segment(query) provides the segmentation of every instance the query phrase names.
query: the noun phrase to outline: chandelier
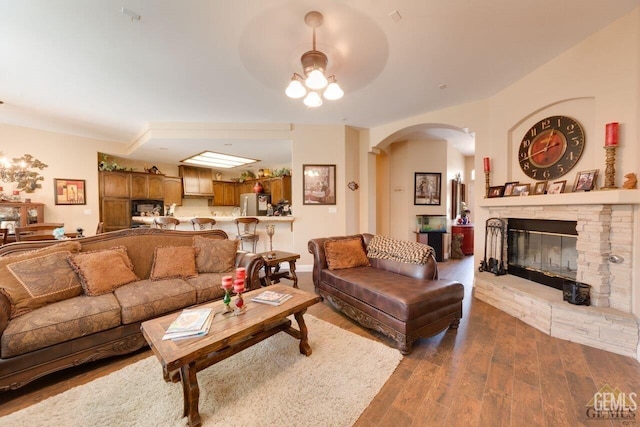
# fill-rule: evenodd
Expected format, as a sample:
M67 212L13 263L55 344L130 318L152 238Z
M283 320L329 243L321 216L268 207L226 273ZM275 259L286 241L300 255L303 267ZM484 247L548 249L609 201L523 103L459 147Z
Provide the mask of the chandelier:
M312 50L305 52L301 57L301 62L303 69L304 76L294 72L293 76L285 92L288 97L296 99L304 97L303 103L309 107L318 107L323 104L322 97L323 97L328 100L336 100L341 98L345 94L338 84L334 74L326 78L325 73L328 62L328 58L323 52L316 50L316 29L322 25L323 21L323 16L320 12L312 11L306 14L304 20L307 25L313 29Z

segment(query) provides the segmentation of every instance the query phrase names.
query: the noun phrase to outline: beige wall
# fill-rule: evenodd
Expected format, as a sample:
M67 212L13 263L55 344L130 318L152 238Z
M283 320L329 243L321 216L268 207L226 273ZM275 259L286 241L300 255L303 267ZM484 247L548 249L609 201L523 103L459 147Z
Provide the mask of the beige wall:
M49 166L40 172L44 179L41 188L30 194L21 193L22 198L29 197L35 202L46 203L44 214L47 222L64 222L66 231L73 231L80 227L84 229L86 235L94 235L99 219L97 153L101 151L117 152L124 147L124 144L113 143L87 138L0 124L0 151L10 158L30 154ZM81 179L86 180L86 205L55 205L54 192L54 178ZM5 191L11 188L11 184L3 184Z
M588 38L491 98L438 111L430 112L369 130L369 146L374 147L390 135L403 129L423 123L438 123L468 128L476 134L475 181L474 190L477 196L471 213L475 224L484 224L489 211L479 208L478 203L484 195L483 157L491 157L492 163L491 184L496 185L513 180L533 182L520 171L516 158L517 149L524 131L540 119L555 114L571 116L580 121L585 129L587 140L584 154L577 166L562 178L573 184L577 170L604 169L604 131L606 122L620 121L620 147L617 154L618 186L622 184L622 174L629 172L640 172L639 126L640 108L640 7L629 14ZM640 272L634 268L634 313L640 313ZM475 232L475 253L477 260L483 256L484 232ZM635 251L633 265L640 266L640 251ZM636 207L634 217L636 228L640 221L640 212ZM640 236L635 235L634 246L640 248Z

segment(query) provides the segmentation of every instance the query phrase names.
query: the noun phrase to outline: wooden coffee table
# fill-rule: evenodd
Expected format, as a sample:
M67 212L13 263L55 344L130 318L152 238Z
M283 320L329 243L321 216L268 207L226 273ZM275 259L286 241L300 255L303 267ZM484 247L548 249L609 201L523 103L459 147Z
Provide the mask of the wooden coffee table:
M188 417L189 426L201 426L201 421L198 409L199 397L199 389L196 373L239 352L281 331L286 333L300 340L299 347L300 353L309 356L312 352L308 342L307 328L304 322L303 315L308 307L320 301L319 296L283 285L274 285L269 289L278 292L289 293L294 296L279 306L256 303L250 301L253 296L264 291L260 289L243 294L247 310L241 315L221 314L224 304L220 301L204 304L200 307L212 307L215 313L210 330L206 336L179 340L161 340L169 324L178 316L180 312L143 322L141 328L143 335L162 365L165 381L182 382L184 402L183 415ZM293 314L299 329L292 328L292 321L286 318Z
M281 278L285 278L293 281L293 287L298 289L298 279L296 273L296 260L300 258L300 254L291 253L283 251L270 251L257 254L263 257L265 264L265 269L264 286L270 286L274 283L278 283ZM289 266L289 271L280 272L280 263L284 262L288 262Z

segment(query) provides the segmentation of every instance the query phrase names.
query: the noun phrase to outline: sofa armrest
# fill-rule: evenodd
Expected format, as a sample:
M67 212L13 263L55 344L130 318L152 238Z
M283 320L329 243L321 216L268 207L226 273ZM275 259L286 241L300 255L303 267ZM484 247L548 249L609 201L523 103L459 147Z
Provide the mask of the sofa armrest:
M326 256L324 249L324 242L329 239L325 238L317 238L309 240L308 245L308 249L309 253L313 255L313 265L312 278L315 286L320 283L320 274L322 270L328 267L327 263Z
M0 337L8 325L10 318L11 309L11 305L9 299L4 294L0 292Z
M238 251L236 254L235 267L245 267L247 276L245 283L246 291L257 289L261 287L260 278L259 274L264 265L264 259L260 256L254 253L242 251Z

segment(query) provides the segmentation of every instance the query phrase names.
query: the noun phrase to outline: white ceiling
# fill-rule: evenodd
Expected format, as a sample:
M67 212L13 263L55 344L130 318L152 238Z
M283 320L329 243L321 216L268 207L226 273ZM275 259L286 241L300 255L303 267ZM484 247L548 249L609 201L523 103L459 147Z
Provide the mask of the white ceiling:
M351 0L347 1L271 0L0 0L0 101L0 122L106 139L131 144L155 122L344 124L360 127L372 127L425 112L489 97L639 5L640 0L495 0L473 1L449 0ZM324 13L324 25L317 30L317 47L329 56L328 72L335 74L345 93L344 98L311 110L283 94L293 72L301 73L300 55L311 48L311 29L304 24L303 17L310 9ZM230 148L222 138L159 140L151 138L130 156L157 162L164 155L174 162L204 149L258 152L265 165L291 157L289 152L278 157L275 145L290 151L290 141L235 140ZM473 154L473 138L462 136L461 152ZM141 15L141 20L133 20L122 12L123 7ZM394 11L399 13L401 20L391 18Z

